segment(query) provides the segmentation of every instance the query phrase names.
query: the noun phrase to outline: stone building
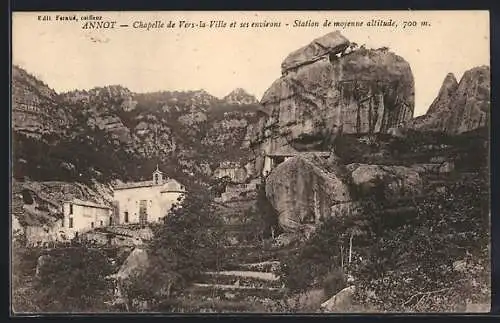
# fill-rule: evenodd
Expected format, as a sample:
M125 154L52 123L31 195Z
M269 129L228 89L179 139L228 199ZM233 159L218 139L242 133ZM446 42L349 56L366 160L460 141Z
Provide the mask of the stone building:
M75 236L77 232L82 233L94 229L94 228L108 226L113 224L112 217L112 210L110 207L92 202L78 199L75 199L63 202L63 214L64 216L61 222L61 227L63 231L71 237Z
M144 224L154 222L160 222L162 218L168 214L174 204L179 203L186 192L185 187L174 179L164 178L163 173L157 168L152 174L152 180L148 181L135 182L120 184L114 187L114 217L116 224L131 224L135 223Z

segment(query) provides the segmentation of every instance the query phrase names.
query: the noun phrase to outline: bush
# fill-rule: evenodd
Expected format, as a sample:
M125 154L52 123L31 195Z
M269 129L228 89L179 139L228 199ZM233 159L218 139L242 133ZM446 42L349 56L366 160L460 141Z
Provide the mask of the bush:
M48 260L39 270L39 275L34 279L33 284L34 295L32 299L41 312L99 312L105 310L104 302L109 295L110 287L106 281L105 276L111 274L112 267L105 254L99 250L82 248L70 248L55 251L49 254Z

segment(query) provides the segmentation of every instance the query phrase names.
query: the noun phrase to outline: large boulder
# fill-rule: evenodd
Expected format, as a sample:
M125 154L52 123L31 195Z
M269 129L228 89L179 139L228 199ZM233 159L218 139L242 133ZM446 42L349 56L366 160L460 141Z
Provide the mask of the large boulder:
M371 165L363 164L350 164L345 167L351 172L352 182L357 188L358 193L364 196L374 196L377 198L396 199L402 197L406 197L420 195L423 189L423 181L418 171L410 167L398 166Z
M345 172L340 164L333 164L321 157L314 154L302 154L290 158L279 165L268 176L265 189L267 198L278 213L280 226L287 232L296 232L303 229L309 231L311 224L317 223L322 218L330 215L332 205L350 200L351 198L348 186L344 180Z
M146 250L140 247L136 247L130 254L122 265L117 273L108 277L120 280L125 280L133 276L138 276L143 273L148 269L149 265L149 258Z
M342 290L322 304L320 307L323 312L348 312L351 308L353 304L353 297L356 290L355 286L351 286Z
M339 132L347 134L387 133L390 128L396 127L413 117L414 107L414 81L410 65L401 57L383 48L377 50L361 48L333 60L326 59L318 60L296 67L294 72L288 73L275 81L264 94L261 100L262 110L259 121L247 128L247 145L255 151L255 163L262 163L257 156L269 155L291 147L299 151L328 150L328 141ZM299 54L290 54L294 57ZM286 63L286 66L294 64Z
M336 54L346 50L350 43L348 39L341 35L339 31L334 31L316 39L315 39L309 44L290 53L281 64L282 73L296 68L303 65L316 61L329 54Z

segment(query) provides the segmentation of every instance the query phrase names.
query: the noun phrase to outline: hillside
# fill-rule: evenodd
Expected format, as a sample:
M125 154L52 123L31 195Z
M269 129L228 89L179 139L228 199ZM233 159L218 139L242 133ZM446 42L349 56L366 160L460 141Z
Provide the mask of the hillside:
M109 86L86 91L80 90L58 94L19 67L14 67L13 80L13 102L18 102L14 107L13 129L14 165L14 178L21 180L27 178L38 181L50 180L77 181L85 182L94 179L107 183L114 179L137 180L148 176L156 163L170 176L180 178L186 177L207 180L221 161L245 161L247 153L240 149L248 125L256 116L258 105L255 98L251 101L247 96L245 102L236 102L233 95L221 100L204 91L135 93L121 86ZM32 108L21 108L31 103Z

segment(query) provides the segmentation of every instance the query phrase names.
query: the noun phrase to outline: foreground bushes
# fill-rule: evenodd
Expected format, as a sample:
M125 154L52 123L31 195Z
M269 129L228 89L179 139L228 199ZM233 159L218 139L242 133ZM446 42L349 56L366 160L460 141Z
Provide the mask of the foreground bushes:
M34 275L40 253L35 250L14 250L13 275L13 307L15 312L98 312L106 310L105 300L109 300L110 287L104 277L112 272L113 268L106 254L99 250L75 247L55 251L46 256L43 266L39 267L38 275Z
M489 291L489 254L488 250L490 226L489 213L489 190L487 174L482 174L471 180L457 182L449 186L447 190L430 194L422 200L405 202L415 207L416 212L397 213L385 212L391 205L373 201L367 203L366 212L357 218L329 219L304 246L284 260L285 265L281 273L282 278L292 290L301 291L314 287L322 287L323 278L330 272L343 266L345 271L354 276L358 291L357 299L360 303L373 305L381 311L442 311L453 310L455 305ZM464 270L453 269L453 262L464 259L468 265ZM349 241L352 235L352 261L348 264Z

